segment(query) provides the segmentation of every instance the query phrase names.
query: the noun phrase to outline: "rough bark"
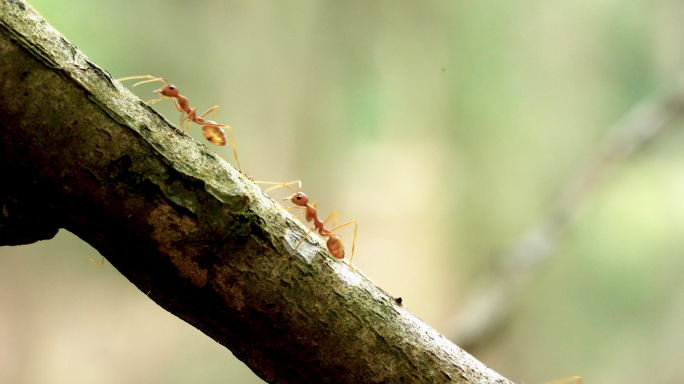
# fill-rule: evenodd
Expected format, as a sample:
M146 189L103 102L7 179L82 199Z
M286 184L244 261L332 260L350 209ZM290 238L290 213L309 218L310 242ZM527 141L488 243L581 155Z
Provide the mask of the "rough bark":
M0 205L0 245L25 244L53 237L59 228L67 229L97 249L107 260L156 303L224 345L265 381L282 383L361 382L419 382L510 383L430 328L359 272L354 272L328 253L323 242L312 236L289 262L284 261L307 229L287 212L275 208L273 201L213 152L186 135L169 136L173 126L91 61L21 0L0 0Z

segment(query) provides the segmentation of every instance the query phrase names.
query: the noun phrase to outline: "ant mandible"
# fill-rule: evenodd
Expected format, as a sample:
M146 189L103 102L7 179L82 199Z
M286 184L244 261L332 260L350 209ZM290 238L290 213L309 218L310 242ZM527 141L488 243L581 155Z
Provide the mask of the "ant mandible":
M214 120L219 106L214 106L199 117L196 114L197 107L190 109L188 99L180 94L177 88L162 78L158 78L150 75L142 75L122 78L116 80L121 81L127 80L147 78L147 80L136 83L133 87L142 84L157 81L162 81L165 85L161 88L152 92L165 96L158 99L148 101L147 104L152 104L171 97L178 111L185 115L170 136L175 134L186 119L188 120L188 125L184 132L186 134L189 130L191 123L195 123L202 126L202 133L208 141L215 145L222 146L226 144L226 140L223 129L224 128L228 129L229 134L234 155L239 170L242 174L241 168L236 151L232 130L230 126L218 124ZM206 120L203 118L214 110L213 120Z
M345 253L341 235L333 232L350 225L354 224L354 233L351 257L350 256L349 266L352 271L358 271L352 267L352 261L354 253L357 228L356 220L335 227L339 215L338 210L333 211L324 221L318 220L316 207L317 201L310 204L308 196L301 191L301 181L297 180L292 182L285 183L269 182L261 182L259 181L251 183L272 184L277 186L265 190L264 193L268 192L277 188L284 187L291 189L296 192L289 197L283 198L283 201L289 201L296 205L295 207L282 207L285 209L303 209L295 218L299 217L303 212L307 222L313 222L314 225L299 242L285 261L289 260L303 242L312 232L317 230L320 235L327 238L326 244L329 251L333 256L339 259L344 259ZM333 228L328 230L323 227L333 218ZM299 191L289 186L299 182Z

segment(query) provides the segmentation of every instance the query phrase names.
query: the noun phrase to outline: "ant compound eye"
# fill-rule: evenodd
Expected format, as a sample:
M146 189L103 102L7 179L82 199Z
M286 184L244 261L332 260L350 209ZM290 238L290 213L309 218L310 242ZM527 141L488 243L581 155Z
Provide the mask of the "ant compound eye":
M303 198L301 196L297 196L296 198L297 200L301 200Z
M177 89L176 88L176 87L172 85L168 88L171 90Z

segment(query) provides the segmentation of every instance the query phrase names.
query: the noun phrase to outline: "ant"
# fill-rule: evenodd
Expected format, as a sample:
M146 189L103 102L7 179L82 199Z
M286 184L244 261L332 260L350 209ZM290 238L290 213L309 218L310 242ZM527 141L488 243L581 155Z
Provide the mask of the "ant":
M357 228L356 220L335 227L339 215L338 210L333 211L324 221L320 221L317 216L316 201L309 205L309 199L305 194L301 192L301 181L297 180L292 182L285 183L269 182L263 182L259 181L250 183L275 184L276 186L265 190L264 193L268 192L277 188L284 187L291 189L296 192L289 197L283 198L283 201L289 201L296 205L295 207L282 207L285 209L301 209L302 211L294 217L297 218L304 212L307 223L313 221L314 226L299 242L285 261L289 260L303 242L312 232L317 230L320 235L327 238L326 244L329 251L333 256L339 259L344 259L345 253L341 235L333 232L350 225L354 224L354 234L351 257L350 256L349 266L352 271L358 271L352 267L352 261L354 252ZM324 228L327 223L334 218L333 227L329 230ZM299 192L288 185L299 183Z
M219 106L214 106L199 117L196 114L197 107L191 109L187 98L179 94L178 89L172 84L161 78L154 77L150 75L144 75L121 78L116 81L147 78L147 80L136 83L133 87L142 84L157 81L162 81L165 85L161 88L152 92L165 96L155 100L150 100L145 104L153 104L157 102L171 97L178 111L185 115L175 129L169 136L173 136L187 118L188 124L186 130L182 133L186 134L189 130L191 123L195 123L202 126L202 133L208 141L215 145L222 146L226 144L226 140L223 129L224 128L228 129L232 147L239 171L242 173L235 146L231 127L226 125L220 125L214 121ZM206 120L203 118L214 110L213 120Z

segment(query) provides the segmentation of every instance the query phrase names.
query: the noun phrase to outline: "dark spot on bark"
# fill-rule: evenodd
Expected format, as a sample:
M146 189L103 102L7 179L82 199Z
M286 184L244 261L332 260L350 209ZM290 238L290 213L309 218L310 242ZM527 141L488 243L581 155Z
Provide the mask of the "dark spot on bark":
M16 0L8 0L9 3L17 5L20 8L24 11L26 10L26 8L24 4L20 1Z
M215 154L216 153L206 151L202 151L202 154L215 160L218 160Z
M109 179L113 182L117 182L124 181L123 179L129 179L126 174L130 173L128 171L132 165L132 161L129 155L124 155L124 156L110 163L107 167L107 171Z
M90 60L86 59L86 61L91 70L99 77L104 80L116 91L118 91L118 89L114 83L114 81L108 73L92 62Z
M83 171L95 181L99 183L101 181L97 175L89 169L87 168L83 168Z
M266 236L265 235L260 224L258 220L251 223L250 231L251 233L259 238L263 238Z
M145 102L141 100L139 100L138 103L144 108L154 114L158 116L163 120L165 120L164 117L153 108ZM182 132L180 129L177 133L182 134Z
M75 58L78 52L75 46L69 42L64 36L60 37L60 41L72 52L72 58L76 59Z

